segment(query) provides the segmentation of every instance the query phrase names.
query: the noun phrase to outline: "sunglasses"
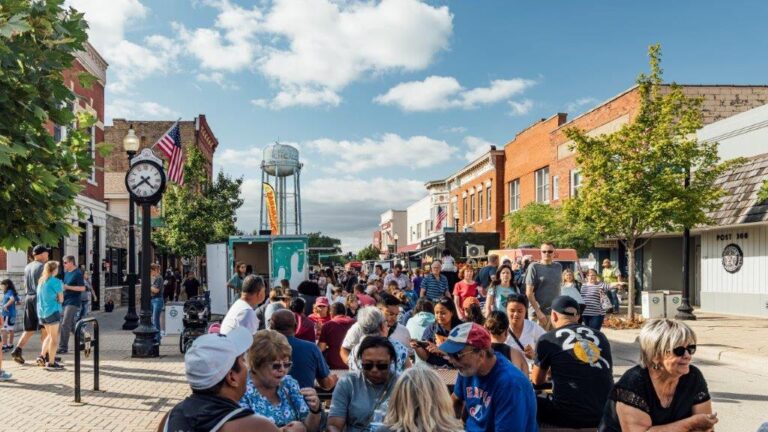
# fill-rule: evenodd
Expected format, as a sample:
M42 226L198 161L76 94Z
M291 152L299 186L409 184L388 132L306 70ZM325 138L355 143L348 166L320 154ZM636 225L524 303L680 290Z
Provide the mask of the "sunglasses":
M553 254L554 252L554 250L541 250L540 252L543 254Z
M274 371L278 371L282 369L288 370L292 367L293 363L294 362L288 361L284 362L276 362L272 363L272 368Z
M366 371L370 371L375 367L377 370L382 371L389 369L389 363L362 363L362 368Z
M449 357L457 361L461 359L464 356L470 353L476 352L476 350L472 349L474 350L467 351L463 351L451 354L449 354Z
M694 343L690 345L686 346L680 346L673 349L672 348L672 352L675 356L679 357L683 357L686 351L691 355L694 355L696 351L697 347Z

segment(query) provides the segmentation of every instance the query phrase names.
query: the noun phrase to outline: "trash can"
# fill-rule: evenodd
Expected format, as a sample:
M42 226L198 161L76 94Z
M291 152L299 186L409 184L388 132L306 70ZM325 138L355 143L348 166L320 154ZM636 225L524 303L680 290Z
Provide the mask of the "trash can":
M681 304L681 300L682 296L680 291L663 291L665 299L665 317L673 320L678 312L677 309Z
M644 319L660 318L665 316L665 310L664 293L660 291L643 291L641 297L642 311L642 315Z
M181 334L183 329L183 310L184 302L170 302L165 304L165 331L166 335L175 334Z

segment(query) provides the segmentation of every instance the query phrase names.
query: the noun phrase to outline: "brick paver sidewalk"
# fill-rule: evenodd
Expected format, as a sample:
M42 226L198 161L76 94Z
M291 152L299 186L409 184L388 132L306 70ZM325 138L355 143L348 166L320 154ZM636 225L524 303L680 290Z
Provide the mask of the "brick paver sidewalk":
M35 360L40 348L40 340L37 336L24 348L25 365L19 365L11 359L9 353L3 353L3 367L14 375L12 381L0 382L0 431L145 431L154 430L164 413L190 393L184 374L183 356L178 350L178 336L168 336L163 339L160 359L131 359L131 344L134 338L132 332L120 330L126 309L120 308L111 313L94 313L100 324L101 333L100 392L93 392L93 358L83 359L82 384L82 404L74 403L74 354L62 355L67 370L59 372L50 372L36 366ZM70 345L75 345L73 336Z

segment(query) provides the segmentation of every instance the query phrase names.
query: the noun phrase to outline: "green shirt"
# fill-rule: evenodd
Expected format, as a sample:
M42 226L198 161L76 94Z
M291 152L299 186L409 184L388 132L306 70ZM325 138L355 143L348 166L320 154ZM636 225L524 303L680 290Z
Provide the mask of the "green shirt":
M603 268L602 271L602 276L603 282L610 285L610 284L618 282L618 270L615 268L612 267L608 268Z

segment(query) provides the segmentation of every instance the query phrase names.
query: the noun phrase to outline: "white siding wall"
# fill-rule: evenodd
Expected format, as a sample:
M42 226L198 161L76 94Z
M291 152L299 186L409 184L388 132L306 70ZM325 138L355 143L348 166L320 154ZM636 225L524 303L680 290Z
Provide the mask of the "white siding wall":
M768 285L765 280L768 273L768 226L757 225L733 229L712 230L701 234L701 307L705 310L717 312L751 315L768 316ZM722 265L722 251L730 243L738 245L741 249L744 256L743 265L737 273L728 273ZM730 239L718 239L717 235L730 235ZM746 239L737 238L739 233L748 235Z
M408 207L406 211L407 215L407 228L406 230L407 242L401 243L409 245L419 243L426 235L426 228L424 224L425 221L429 221L431 217L431 196L428 195ZM418 232L416 227L420 222L422 225L421 232L421 236L417 236Z

